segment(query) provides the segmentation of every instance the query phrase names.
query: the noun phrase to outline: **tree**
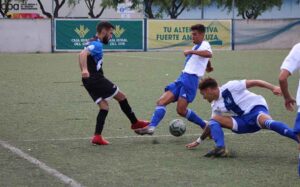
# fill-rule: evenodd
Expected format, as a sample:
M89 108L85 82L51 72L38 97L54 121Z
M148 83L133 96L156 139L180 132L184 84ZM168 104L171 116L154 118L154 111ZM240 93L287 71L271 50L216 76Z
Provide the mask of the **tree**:
M102 0L100 4L98 5L102 8L101 9L98 14L95 14L94 12L95 4L97 0L84 0L87 7L89 11L88 15L92 18L97 18L101 17L101 16L106 8L112 8L117 9L118 4L120 3L124 3L126 1L124 0ZM132 3L131 8L133 9L137 7L140 3L139 0L133 0L131 1Z
M0 4L1 8L0 6L0 12L3 18L7 17L6 13L7 14L9 10L9 5L11 1L12 0L2 0L4 1L0 0ZM4 4L4 9L3 7Z
M51 17L57 18L59 15L59 11L61 8L66 2L66 0L51 0L54 2L55 6L53 12L53 16L52 13L46 11L41 1L42 0L37 0L38 3L43 14L47 16L49 18L53 18ZM74 5L74 6L79 3L79 0L67 0L69 6Z
M143 1L144 7L144 12L146 17L152 19L161 17L162 13L161 9L158 9L160 10L156 13L154 13L152 8L153 4L156 4L157 5L159 1L157 0L145 0Z
M171 19L177 19L177 18L184 10L188 10L192 9L201 8L202 6L210 4L211 0L144 0L144 8L145 16L149 18L157 18L162 17L162 14L166 14L168 17L169 15ZM158 10L155 14L153 11L153 7L159 8L158 9Z
M242 16L243 19L255 19L259 16L264 12L273 8L273 7L277 7L280 9L282 4L282 0L246 0L248 1L242 0L235 0L235 8L237 8L238 12L237 16ZM228 11L229 13L232 9L232 1L234 0L216 0L219 7L223 7L228 9Z
M87 7L89 11L88 14L91 18L97 18L101 16L106 7L102 7L102 8L98 14L96 15L95 16L94 11L95 1L97 0L84 0Z
M166 14L170 16L171 19L177 19L178 16L186 9L188 9L195 8L201 4L201 1L199 0L164 0L160 1L161 8Z

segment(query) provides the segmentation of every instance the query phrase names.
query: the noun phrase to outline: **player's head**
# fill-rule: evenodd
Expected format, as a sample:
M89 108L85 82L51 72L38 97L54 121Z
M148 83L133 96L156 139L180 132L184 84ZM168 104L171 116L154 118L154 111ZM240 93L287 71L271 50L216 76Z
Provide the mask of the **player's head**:
M199 42L203 41L205 34L205 26L201 24L197 24L192 26L191 27L191 32L193 43L196 44L201 43Z
M214 79L209 77L207 78L202 79L199 85L200 94L202 95L204 99L211 103L214 100L218 99L219 95L219 89L217 81Z
M97 36L104 44L108 44L109 40L112 38L113 32L113 31L115 28L111 23L107 22L103 21L105 22L100 22L97 26Z

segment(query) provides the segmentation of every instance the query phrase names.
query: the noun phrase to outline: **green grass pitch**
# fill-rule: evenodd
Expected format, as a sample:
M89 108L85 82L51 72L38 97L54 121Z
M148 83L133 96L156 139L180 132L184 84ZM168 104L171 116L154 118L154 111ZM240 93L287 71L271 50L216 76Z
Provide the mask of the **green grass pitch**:
M187 150L184 145L197 138L197 134L202 132L198 127L186 121L188 131L181 137L171 137L168 131L168 124L172 119L180 117L176 114L175 103L168 106L166 115L155 133L155 137L138 137L131 131L129 122L123 114L115 101L110 101L110 108L103 134L112 144L108 146L92 146L89 142L89 138L93 133L98 109L82 86L77 59L79 55L72 53L67 54L60 53L56 54L0 54L0 140L4 140L59 171L86 186L173 186L299 186L299 179L297 175L297 147L296 143L273 132L264 131L249 135L232 135L229 130L225 130L227 147L236 152L236 158L222 159L209 159L202 156L213 147L213 141L208 141L194 150ZM182 52L126 52L118 53L105 53L104 64L105 75L119 86L121 90L125 92L132 107L139 118L150 120L156 102L166 85L176 79L182 69L184 60ZM276 84L281 63L288 53L287 49L265 51L216 51L212 60L215 71L210 75L218 80L222 84L234 79L262 79ZM0 146L0 186L66 186L62 182L22 159ZM285 122L293 127L296 112L287 112L283 105L283 99L272 95L270 91L259 89L252 89L267 99L272 117ZM198 93L196 100L189 106L205 119L210 118L210 111L209 104L201 98ZM290 88L295 95L298 84L298 77L296 73L290 80Z

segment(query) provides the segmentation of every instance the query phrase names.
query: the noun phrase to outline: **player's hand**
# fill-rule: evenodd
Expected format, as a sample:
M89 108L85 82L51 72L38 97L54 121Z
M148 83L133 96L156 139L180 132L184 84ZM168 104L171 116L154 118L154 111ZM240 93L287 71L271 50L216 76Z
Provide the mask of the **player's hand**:
M212 72L214 69L212 66L207 67L209 66L207 66L206 71L208 73Z
M198 146L200 144L196 141L193 142L186 145L186 148L191 149Z
M89 74L88 70L82 70L82 73L81 71L82 78L89 78L90 74Z
M282 92L280 87L276 86L275 87L272 91L274 95L281 96L282 96Z
M185 50L184 53L185 56L189 55L190 53L191 55L191 50Z
M286 98L285 101L285 106L288 111L294 111L295 106L296 102L296 100L295 99L291 97L292 98Z
M297 134L297 138L299 143L300 142L300 133ZM298 144L298 149L300 151L300 143ZM300 156L300 152L299 152L299 156ZM299 158L300 158L300 157Z

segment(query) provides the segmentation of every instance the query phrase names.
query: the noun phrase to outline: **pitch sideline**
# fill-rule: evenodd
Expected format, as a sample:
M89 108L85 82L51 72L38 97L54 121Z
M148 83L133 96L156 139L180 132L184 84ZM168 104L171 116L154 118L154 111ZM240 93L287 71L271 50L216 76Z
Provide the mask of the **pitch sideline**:
M82 187L84 186L75 180L63 174L55 169L48 166L43 162L42 162L26 153L16 147L13 146L4 141L0 140L0 145L5 148L9 150L14 154L22 158L35 165L39 168L43 170L50 175L51 175L63 182L66 185L68 185L72 187Z

